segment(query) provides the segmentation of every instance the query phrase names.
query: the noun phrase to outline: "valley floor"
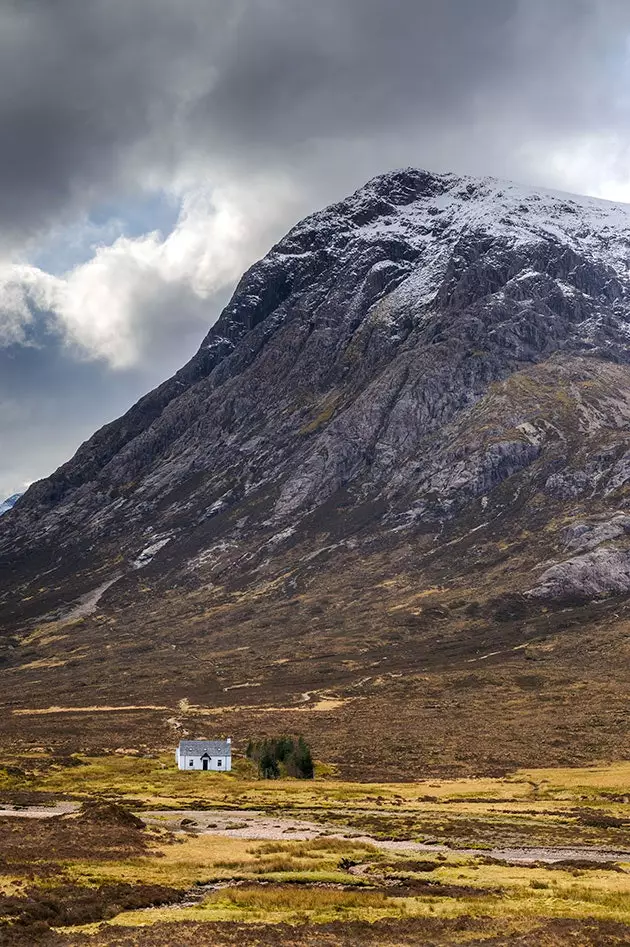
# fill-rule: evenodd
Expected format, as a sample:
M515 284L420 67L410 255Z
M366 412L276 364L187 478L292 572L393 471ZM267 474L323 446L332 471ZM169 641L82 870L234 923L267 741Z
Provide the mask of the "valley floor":
M215 944L378 945L420 944L537 947L630 944L630 763L603 765L575 769L521 770L500 778L444 780L433 778L407 783L349 783L336 778L330 767L320 766L316 780L261 781L240 761L231 774L179 773L169 756L55 757L43 752L5 757L0 772L0 943L15 945L45 944L52 947Z

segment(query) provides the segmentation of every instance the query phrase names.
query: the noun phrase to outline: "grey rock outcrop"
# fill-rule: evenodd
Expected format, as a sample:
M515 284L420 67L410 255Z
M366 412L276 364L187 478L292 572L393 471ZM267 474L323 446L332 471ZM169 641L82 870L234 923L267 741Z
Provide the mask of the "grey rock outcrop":
M540 577L539 584L528 594L541 598L582 598L587 599L609 594L622 594L630 591L630 548L623 549L603 547L557 564L544 571Z

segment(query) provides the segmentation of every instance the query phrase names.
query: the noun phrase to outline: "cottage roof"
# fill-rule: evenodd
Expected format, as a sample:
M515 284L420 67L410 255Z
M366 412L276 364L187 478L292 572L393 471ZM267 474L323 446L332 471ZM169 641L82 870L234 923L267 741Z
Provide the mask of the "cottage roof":
M207 754L210 756L227 756L231 755L231 742L227 740L182 740L179 744L179 754L185 756L200 756Z

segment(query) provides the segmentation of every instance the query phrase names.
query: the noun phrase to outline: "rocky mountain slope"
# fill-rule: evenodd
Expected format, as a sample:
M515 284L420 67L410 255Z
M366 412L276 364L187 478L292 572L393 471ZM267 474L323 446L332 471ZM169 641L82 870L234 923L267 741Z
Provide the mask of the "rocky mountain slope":
M529 716L540 734L557 716L541 706L540 691L562 680L563 695L588 686L597 724L585 723L581 706L567 722L578 755L622 751L625 715L626 596L630 588L630 207L503 183L407 169L378 177L346 200L304 220L242 277L233 298L188 365L89 441L53 476L32 486L2 522L0 544L3 676L9 700L33 709L53 695L66 706L78 705L77 686L86 687L95 703L119 696L166 708L184 696L200 707L232 706L240 687L238 713L254 713L266 704L312 708L316 695L338 701L340 734L358 707L368 749L379 727L404 712L423 713L407 730L443 725L451 765L467 754L479 762L491 745L502 765L515 754L498 717L484 728L451 727L458 710L426 711L425 674L438 694L484 668L462 705L469 710L487 687L505 687L505 701ZM554 729L545 752L551 760L562 741Z

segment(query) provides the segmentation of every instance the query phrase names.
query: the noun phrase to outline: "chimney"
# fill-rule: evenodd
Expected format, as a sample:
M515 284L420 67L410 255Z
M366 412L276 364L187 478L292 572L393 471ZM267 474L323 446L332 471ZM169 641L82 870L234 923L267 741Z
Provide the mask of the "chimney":
M231 741L231 737L228 737L226 740L227 743L230 744L231 744L232 740Z

